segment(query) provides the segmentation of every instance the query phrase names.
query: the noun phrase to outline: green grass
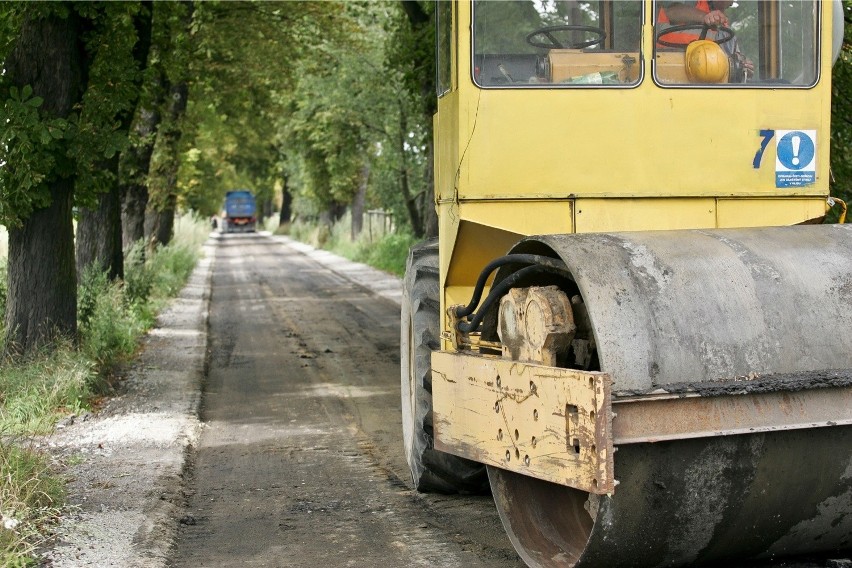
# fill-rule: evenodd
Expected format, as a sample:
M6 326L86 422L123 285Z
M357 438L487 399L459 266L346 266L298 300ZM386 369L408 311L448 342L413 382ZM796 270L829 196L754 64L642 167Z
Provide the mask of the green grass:
M316 225L296 221L289 226L288 233L291 238L307 243L315 247L324 249L354 261L363 263L384 271L400 276L404 275L406 261L409 248L419 240L405 232L390 232L371 236L364 230L354 241L350 236L351 221L348 214L331 227L320 224Z
M43 543L51 525L58 521L65 493L63 481L53 471L44 454L29 448L24 444L1 441L5 438L0 435L0 470L2 477L0 484L0 566L13 567L35 565L34 554L37 547Z
M109 386L115 370L135 354L140 337L154 324L157 312L182 289L200 256L201 246L210 233L206 220L184 216L176 222L174 243L147 253L139 242L125 258L125 281L111 283L105 274L94 271L83 274L78 287L78 312L79 346L67 341L58 341L33 354L8 358L0 364L0 516L0 566L28 566L36 563L33 553L43 540L63 504L63 483L60 474L51 468L46 456L31 445L33 436L50 432L58 418L87 408L90 401ZM5 261L0 272L0 307L5 304Z

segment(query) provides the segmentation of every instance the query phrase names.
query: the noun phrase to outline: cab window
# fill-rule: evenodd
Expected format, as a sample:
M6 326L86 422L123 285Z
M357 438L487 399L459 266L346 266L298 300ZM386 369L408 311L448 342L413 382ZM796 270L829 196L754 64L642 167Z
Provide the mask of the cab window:
M642 2L638 0L623 0L587 2L576 0L478 0L474 2L473 25L473 80L479 86L489 88L533 88L620 87L636 85L641 80L642 69L640 53L642 13Z
M680 2L660 1L655 3L655 32L654 79L662 86L768 87L775 88L812 87L818 79L818 45L819 2L812 0L726 0L722 1L703 0L695 2Z

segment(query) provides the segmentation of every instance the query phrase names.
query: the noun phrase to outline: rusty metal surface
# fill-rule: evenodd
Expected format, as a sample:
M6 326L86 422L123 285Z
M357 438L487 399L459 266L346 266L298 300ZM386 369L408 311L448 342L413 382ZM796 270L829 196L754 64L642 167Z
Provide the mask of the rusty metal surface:
M589 373L513 361L492 356L442 352L435 352L432 357L433 423L436 449L492 465L596 493L610 493L614 489L610 406L609 377L602 373Z
M761 393L722 394L713 396L689 395L649 395L633 399L622 399L614 404L613 432L615 445L704 437L733 435L784 430L831 427L852 424L852 386L837 388L827 388L793 391L777 391Z

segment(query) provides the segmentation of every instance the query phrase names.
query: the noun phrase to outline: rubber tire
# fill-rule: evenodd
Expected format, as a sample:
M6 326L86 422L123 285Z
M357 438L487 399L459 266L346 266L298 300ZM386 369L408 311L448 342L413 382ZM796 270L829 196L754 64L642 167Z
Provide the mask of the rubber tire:
M404 448L414 486L418 491L448 493L483 493L489 490L485 465L435 450L433 440L431 377L431 352L440 347L439 336L440 317L438 249L437 241L428 241L412 247L409 253L403 285L403 294L401 310L401 390Z

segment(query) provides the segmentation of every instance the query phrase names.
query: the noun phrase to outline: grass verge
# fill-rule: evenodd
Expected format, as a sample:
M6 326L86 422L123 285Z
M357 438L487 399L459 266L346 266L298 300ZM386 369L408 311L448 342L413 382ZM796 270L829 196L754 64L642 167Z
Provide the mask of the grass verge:
M46 455L32 445L33 436L50 432L59 417L79 413L108 388L115 369L134 355L140 338L155 322L156 315L183 287L200 256L201 246L210 232L206 220L183 216L176 222L173 244L147 253L140 242L125 257L125 281L112 282L102 273L94 271L81 275L78 291L79 346L65 340L54 343L33 354L10 358L0 364L0 566L29 566L37 563L34 553L58 517L64 501L64 483L60 474ZM0 309L5 308L5 265L0 273Z
M407 232L394 232L372 235L363 230L354 240L350 236L351 219L348 214L331 227L321 224L311 224L298 221L289 225L284 232L294 239L329 251L354 261L363 263L398 276L403 276L409 248L419 240Z

